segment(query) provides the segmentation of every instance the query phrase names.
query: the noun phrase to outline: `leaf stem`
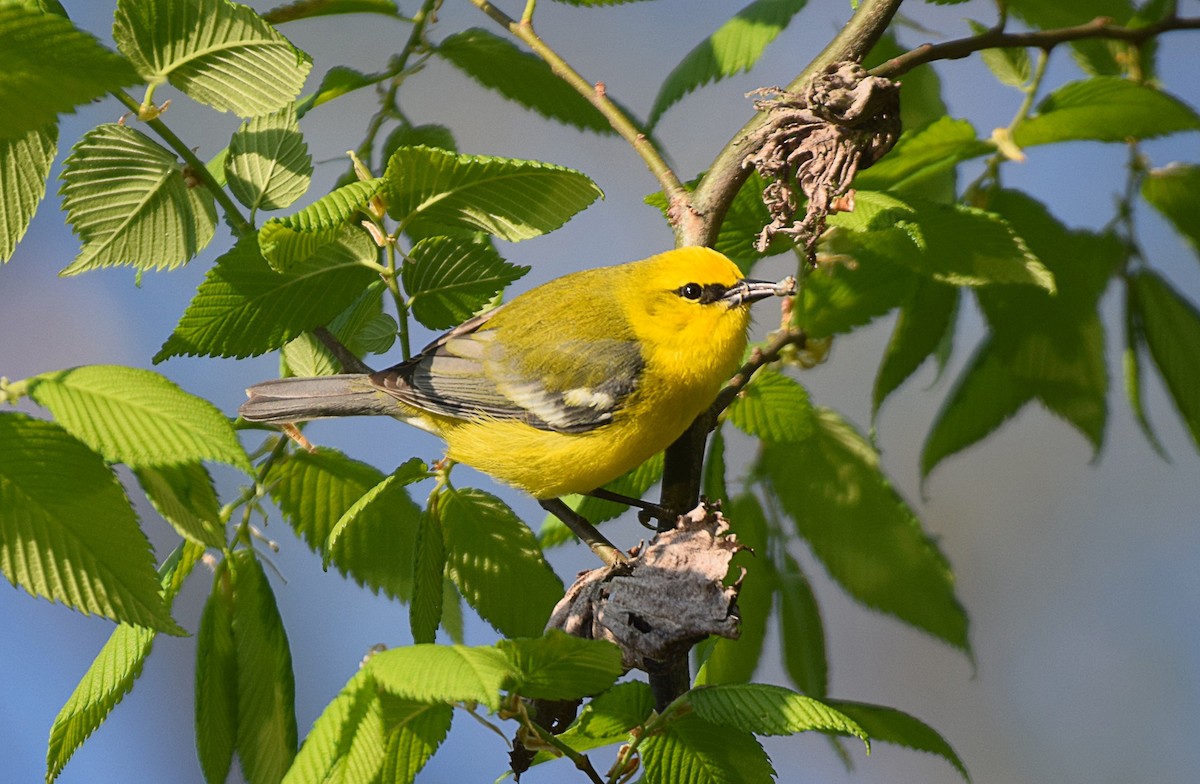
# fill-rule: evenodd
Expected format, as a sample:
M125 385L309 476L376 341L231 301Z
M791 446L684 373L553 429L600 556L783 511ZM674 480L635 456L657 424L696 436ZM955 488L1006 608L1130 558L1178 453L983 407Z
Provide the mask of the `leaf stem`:
M534 0L529 0L521 21L517 21L487 0L470 0L475 6L525 44L551 68L552 72L574 89L600 112L618 134L629 144L651 172L672 205L687 201L686 188L653 143L636 123L607 96L606 88L602 82L590 83L537 35L527 14L531 16Z
M204 163L159 117L144 121L174 152L182 158L189 169L189 174L196 177L210 192L223 210L226 221L240 239L256 234L256 230L252 223L243 215L238 207L209 171ZM112 94L136 115L142 106L125 91L119 90Z

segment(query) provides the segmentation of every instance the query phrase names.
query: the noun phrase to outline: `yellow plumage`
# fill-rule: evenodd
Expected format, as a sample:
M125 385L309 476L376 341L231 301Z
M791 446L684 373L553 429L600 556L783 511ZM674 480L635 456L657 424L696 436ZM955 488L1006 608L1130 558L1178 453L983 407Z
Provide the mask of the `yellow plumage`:
M410 360L378 373L266 382L251 388L240 413L250 421L285 422L328 416L387 413L435 433L447 441L449 456L541 499L594 490L666 448L711 403L744 354L751 301L786 292L786 285L744 280L734 263L707 248L682 248L629 264L571 273L522 294L505 305L451 330Z

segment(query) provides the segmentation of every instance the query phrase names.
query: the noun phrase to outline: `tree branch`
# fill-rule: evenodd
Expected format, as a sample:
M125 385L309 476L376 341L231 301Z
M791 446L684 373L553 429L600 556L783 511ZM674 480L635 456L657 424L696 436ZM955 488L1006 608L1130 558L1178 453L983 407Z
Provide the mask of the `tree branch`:
M1062 43L1087 39L1099 39L1116 40L1138 45L1170 31L1200 29L1200 18L1183 18L1170 16L1155 23L1142 27L1130 27L1113 24L1111 18L1098 17L1089 22L1071 27L1015 33L1005 32L1001 26L977 35L935 44L927 43L887 61L871 70L872 75L893 78L932 61L964 58L978 51L997 48L1037 48L1048 50Z

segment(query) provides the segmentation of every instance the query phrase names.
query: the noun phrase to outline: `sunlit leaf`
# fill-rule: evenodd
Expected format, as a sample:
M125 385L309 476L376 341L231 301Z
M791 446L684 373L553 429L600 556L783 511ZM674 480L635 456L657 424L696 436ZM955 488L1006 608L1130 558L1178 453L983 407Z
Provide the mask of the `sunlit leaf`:
M48 178L57 149L57 126L49 125L39 129L30 130L22 136L0 139L0 263L9 260L26 231L46 190Z
M1018 124L1012 134L1015 143L1022 147L1065 141L1088 140L1107 142L1124 142L1128 139L1147 139L1183 131L1200 129L1200 116L1189 106L1171 95L1149 86L1117 77L1097 77L1067 84L1054 91L1039 103L1036 114Z
M526 525L499 499L478 489L463 489L444 492L441 496L440 514L446 545L446 569L465 599L479 614L499 631L509 637L539 636L553 608L563 593L562 583L544 559L536 538Z
M121 462L134 468L177 465L202 461L223 462L250 472L251 464L229 420L209 402L186 392L160 374L145 369L113 365L92 365L42 374L28 380L30 397L50 410L65 429L112 462Z
M688 700L698 716L710 722L751 731L758 735L788 735L812 730L848 735L868 742L868 734L851 719L826 703L804 696L785 688L766 684L731 684L695 688L688 695Z
M845 701L827 700L826 704L851 719L865 730L871 740L905 747L934 754L943 758L955 767L965 781L971 781L966 767L951 746L933 729L914 717L892 708Z
M107 123L90 130L78 141L64 163L60 192L69 223L84 244L77 258L60 274L73 275L91 269L122 265L149 270L175 269L193 257L210 242L215 232L216 215L212 194L204 187L193 187L177 157L135 129Z
M448 329L466 320L480 310L508 285L525 274L531 268L507 263L490 243L443 237L421 239L412 249L402 269L402 279L413 313L420 322L431 329Z
M444 150L425 147L399 148L390 158L385 176L389 215L405 224L415 218L453 228L483 231L509 241L525 240L556 229L603 194L593 181L579 172L543 162L455 154Z
M0 415L0 528L0 570L9 581L32 594L63 603L85 614L98 614L115 620L174 634L183 633L170 616L159 593L152 552L119 481L101 458L56 424L10 413Z
M276 271L285 272L298 263L311 258L314 253L346 233L351 221L383 187L382 179L375 179L353 182L337 189L292 215L272 218L264 223L259 231L258 240L262 254Z
M118 0L112 35L118 47L132 62L144 79L152 85L168 81L191 98L221 111L231 111L243 117L272 113L296 98L312 65L310 60L247 6L223 0Z
M233 135L225 163L226 180L231 190L241 203L253 210L275 210L288 206L307 191L313 170L312 159L298 125L294 105L290 103L273 114L254 117L244 123Z
M0 105L6 109L0 116L0 140L18 140L35 131L45 132L60 113L69 111L111 91L139 82L137 73L128 61L104 47L94 36L77 28L63 15L44 12L18 4L8 3L0 6Z
M602 692L624 673L621 650L608 641L583 639L571 636L558 629L550 629L543 637L498 641L497 648L504 653L515 673L510 689L530 698L552 700L576 699Z
M122 623L115 628L57 715L51 727L47 753L47 782L55 780L74 753L95 730L99 728L111 712L132 689L151 650L156 634L154 630ZM184 542L159 569L164 600L168 607L184 581L204 553L201 545Z
M775 772L767 755L753 735L742 729L709 723L694 715L688 715L669 722L662 732L645 738L640 747L644 775L641 780L645 784L763 784L774 780Z
M284 274L274 271L262 257L255 242L243 241L221 257L209 272L171 336L154 357L156 363L173 356L193 355L246 357L277 349L299 334L326 323L353 302L378 276L364 265L375 258L376 248L363 231L351 229Z
M500 691L514 674L503 653L493 647L446 646L430 644L419 644L413 646L391 649L375 655L367 662L366 669L384 692L401 697L424 702L475 702L492 709L498 708Z
M1166 167L1150 171L1142 182L1141 192L1144 199L1165 216L1180 234L1188 240L1196 251L1200 253L1200 166L1176 163Z

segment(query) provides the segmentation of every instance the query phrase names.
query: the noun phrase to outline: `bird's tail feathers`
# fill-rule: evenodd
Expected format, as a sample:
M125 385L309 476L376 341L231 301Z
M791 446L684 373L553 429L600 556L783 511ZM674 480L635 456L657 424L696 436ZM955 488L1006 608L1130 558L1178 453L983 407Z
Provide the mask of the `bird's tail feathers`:
M397 414L396 400L370 386L365 375L347 374L311 378L286 378L259 383L247 389L248 400L239 408L239 413L246 421L265 423L283 423L330 417Z

